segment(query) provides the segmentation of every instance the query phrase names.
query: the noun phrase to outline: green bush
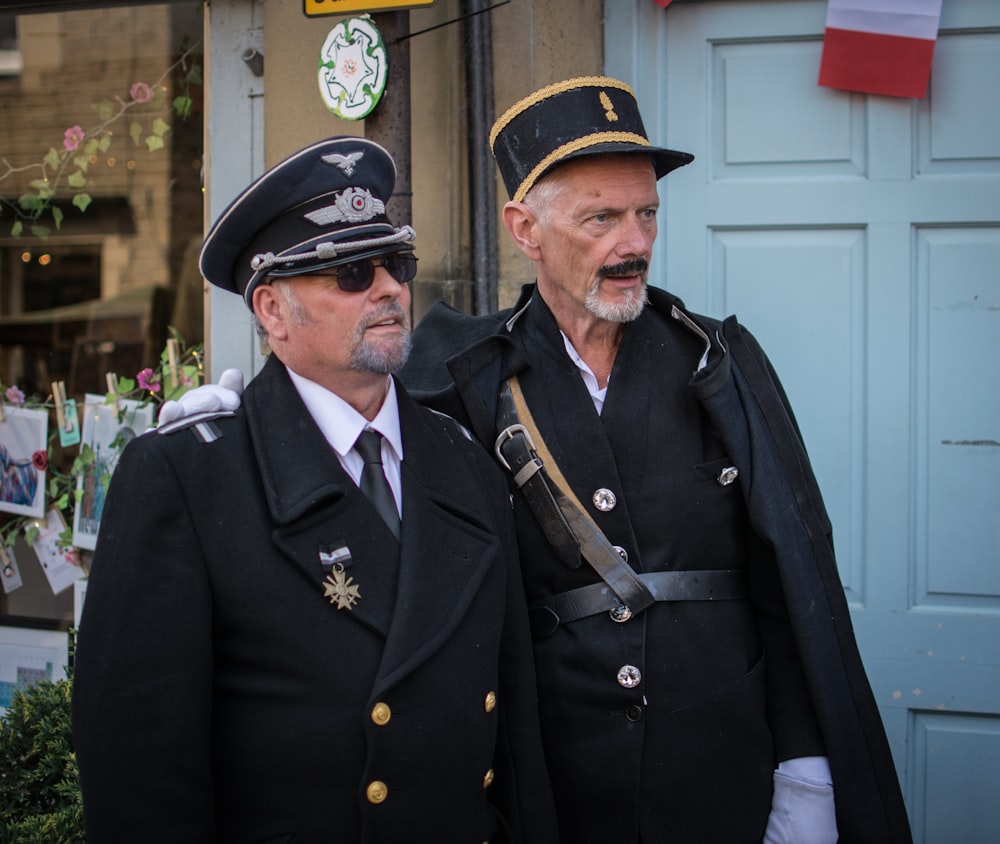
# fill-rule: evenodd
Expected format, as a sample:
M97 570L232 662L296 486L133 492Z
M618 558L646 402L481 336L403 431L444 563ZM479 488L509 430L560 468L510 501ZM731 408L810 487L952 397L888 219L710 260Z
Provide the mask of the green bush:
M0 721L0 844L83 844L85 837L77 766L71 738L71 679L43 681L15 692L5 715Z

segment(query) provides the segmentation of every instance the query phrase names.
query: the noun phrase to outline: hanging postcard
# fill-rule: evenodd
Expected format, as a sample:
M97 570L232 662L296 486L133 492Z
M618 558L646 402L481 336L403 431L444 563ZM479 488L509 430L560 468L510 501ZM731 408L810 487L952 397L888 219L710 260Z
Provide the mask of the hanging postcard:
M7 406L4 411L4 419L0 423L0 511L41 518L45 511L46 475L48 466L47 449L47 440L49 417L48 411Z
M14 551L13 547L0 546L0 580L5 594L9 594L24 585Z
M319 86L322 98L329 109L342 118L349 120L359 120L371 113L383 95L387 83L388 65L386 50L380 34L370 19L366 16L342 20L329 33L323 45L319 61Z
M77 580L85 576L79 552L75 547L64 545L59 538L66 528L61 512L53 507L48 513L45 522L31 524L25 528L26 533L36 528L38 532L31 546L38 558L53 593L58 594L70 586Z
M77 547L89 550L95 549L107 486L122 451L129 442L152 425L153 405L148 403L144 405L132 400L118 399L117 406L105 403L105 396L87 393L84 404L83 436L81 448L91 459L85 472L77 477L78 498L74 513L73 542Z

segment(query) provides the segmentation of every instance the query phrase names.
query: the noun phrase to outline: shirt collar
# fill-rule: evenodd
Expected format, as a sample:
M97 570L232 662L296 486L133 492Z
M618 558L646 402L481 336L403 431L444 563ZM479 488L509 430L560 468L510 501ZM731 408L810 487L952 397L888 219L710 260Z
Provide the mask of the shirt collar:
M387 375L385 397L379 412L370 423L348 403L331 391L289 369L287 373L310 414L331 446L342 460L351 451L358 436L367 427L377 430L391 447L399 461L403 461L403 450L398 409L398 402L394 380Z

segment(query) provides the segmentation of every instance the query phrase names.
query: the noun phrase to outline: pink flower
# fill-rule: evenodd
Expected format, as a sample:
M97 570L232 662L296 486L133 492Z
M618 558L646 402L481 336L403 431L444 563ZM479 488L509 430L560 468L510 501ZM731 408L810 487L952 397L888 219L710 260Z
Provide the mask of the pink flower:
M140 389L147 390L151 392L158 392L160 389L159 379L152 369L147 367L139 372L136 377Z
M143 82L135 82L130 86L129 93L133 101L139 104L149 102L153 97L153 91L149 85Z
M22 405L25 401L25 395L17 386L11 386L6 391L5 396L8 402L15 405Z
M48 460L47 453L43 450L38 450L33 453L32 458L32 465L39 471L46 471L48 468Z
M65 130L63 145L69 151L75 151L83 140L86 135L79 125L75 125Z

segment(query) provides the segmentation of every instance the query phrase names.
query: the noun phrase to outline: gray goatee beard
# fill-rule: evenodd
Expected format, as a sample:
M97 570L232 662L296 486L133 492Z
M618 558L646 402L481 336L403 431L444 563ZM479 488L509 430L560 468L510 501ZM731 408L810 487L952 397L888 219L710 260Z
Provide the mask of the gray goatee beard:
M409 316L399 303L393 303L384 306L369 316L363 324L359 325L352 345L351 366L355 370L383 375L387 375L398 371L407 361L411 348L411 342ZM396 342L388 346L365 338L365 332L368 327L388 318L398 318L404 330Z
M648 269L648 262L644 259L640 258L618 264L601 267L585 299L585 307L591 314L605 321L621 323L631 322L639 317L648 301L648 286L646 280ZM604 278L611 276L627 276L640 274L642 282L640 287L623 292L623 300L612 303L601 301L599 293L601 283Z

